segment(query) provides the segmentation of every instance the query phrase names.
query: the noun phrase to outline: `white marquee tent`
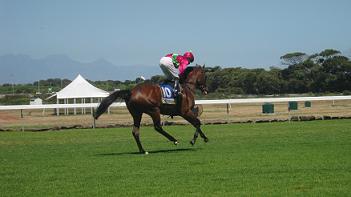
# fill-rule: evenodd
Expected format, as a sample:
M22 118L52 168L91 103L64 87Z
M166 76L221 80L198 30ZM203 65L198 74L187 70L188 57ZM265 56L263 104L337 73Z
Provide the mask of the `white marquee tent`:
M59 104L62 99L64 104L68 104L70 102L76 104L78 99L81 103L86 103L88 100L91 104L95 98L96 99L100 100L105 97L109 95L109 93L92 85L87 81L79 74L71 83L51 97L57 96L57 104ZM76 108L74 108L74 114L78 113L77 112ZM65 114L67 114L69 110L65 109ZM59 109L57 109L57 115L59 115ZM85 109L82 109L82 113L85 113ZM92 114L92 110L91 108L91 112Z

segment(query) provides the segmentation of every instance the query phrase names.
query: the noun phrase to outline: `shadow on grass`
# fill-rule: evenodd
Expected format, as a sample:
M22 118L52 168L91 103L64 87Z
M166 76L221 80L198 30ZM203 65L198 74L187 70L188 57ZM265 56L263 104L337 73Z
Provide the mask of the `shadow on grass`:
M174 153L183 152L192 151L196 151L200 148L181 148L179 149L168 149L162 150L148 151L149 154L166 153ZM98 154L94 155L97 156L114 156L131 155L144 155L138 152L122 152L120 153L112 153Z

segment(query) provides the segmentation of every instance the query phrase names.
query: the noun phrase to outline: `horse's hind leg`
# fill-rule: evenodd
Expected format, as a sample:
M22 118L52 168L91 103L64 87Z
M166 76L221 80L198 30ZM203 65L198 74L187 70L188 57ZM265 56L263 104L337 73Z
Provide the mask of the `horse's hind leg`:
M134 123L133 125L132 134L136 142L139 149L139 152L142 153L146 153L146 152L143 148L140 141L140 124L142 116L142 113L134 113L136 114L132 114Z
M208 139L204 133L202 132L201 127L201 123L199 119L190 111L189 112L181 116L185 119L190 123L196 128L193 139L189 142L193 145L194 145L198 136L199 133L202 138L203 138L205 142L208 142Z
M173 142L176 146L178 143L178 141L172 136L164 130L163 129L161 125L160 116L160 111L157 107L157 109L155 109L148 113L151 117L153 121L155 130L164 136L169 140Z

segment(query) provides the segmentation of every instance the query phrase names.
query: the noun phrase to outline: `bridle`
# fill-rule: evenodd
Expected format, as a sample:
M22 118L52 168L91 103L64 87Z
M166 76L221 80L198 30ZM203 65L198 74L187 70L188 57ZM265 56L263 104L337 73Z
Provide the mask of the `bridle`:
M207 89L206 85L201 84L201 85L198 86L199 88L202 92L202 93L206 95L207 93Z
M202 84L200 84L197 82L192 82L186 81L184 82L185 86L186 87L191 90L193 90L188 86L185 84L189 84L195 87L196 88L200 89L202 93L206 95L207 93L207 89L206 85Z
M189 86L193 86L195 88L200 89L202 93L206 95L207 93L207 88L205 84L199 84L198 80L194 81L196 82L186 80L186 78L185 78L183 83L186 88L187 88L193 92L196 90L194 89L193 89ZM190 85L187 85L188 84Z

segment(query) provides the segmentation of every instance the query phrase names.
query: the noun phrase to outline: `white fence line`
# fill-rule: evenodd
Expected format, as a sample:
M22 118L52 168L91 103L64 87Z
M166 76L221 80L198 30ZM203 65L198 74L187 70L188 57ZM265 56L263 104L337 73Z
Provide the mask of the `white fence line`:
M274 98L255 98L235 99L231 99L211 100L196 100L195 104L235 104L254 103L264 103L268 102L273 103L285 102L294 101L326 101L331 100L329 101L344 100L351 100L351 96L323 96L319 97L294 97Z
M86 103L84 104L52 104L34 105L2 105L0 106L0 110L19 110L38 109L59 109L78 108L95 108L100 104L98 103ZM124 102L122 103L114 103L110 106L115 107L121 107L126 106Z
M209 100L196 100L195 103L204 105L209 104L233 104L256 103L264 103L268 102L275 103L281 102L298 101L326 101L347 100L351 100L351 96L323 96L319 97L295 97L273 98L255 98L235 99L231 99ZM40 109L57 109L80 108L96 108L100 103L86 103L84 104L55 104L33 105L0 105L0 110L19 110ZM124 102L118 102L111 104L111 107L124 107L126 106Z

